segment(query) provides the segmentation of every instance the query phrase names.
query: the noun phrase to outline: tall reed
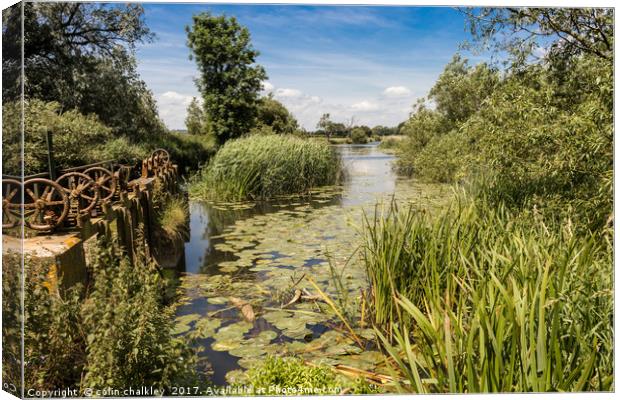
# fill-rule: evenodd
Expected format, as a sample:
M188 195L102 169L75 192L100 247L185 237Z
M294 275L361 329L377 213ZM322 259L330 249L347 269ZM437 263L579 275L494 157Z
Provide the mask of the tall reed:
M228 141L217 153L207 167L194 177L190 183L189 190L191 196L210 199L227 200L265 199L288 194L303 194L313 187L335 184L339 178L341 169L341 161L335 150L324 140L305 139L290 135L255 135Z
M378 335L404 382L403 390L421 392L487 392L613 390L613 312L612 247L608 233L575 234L569 221L557 226L547 226L534 214L512 215L501 207L493 208L480 198L476 203L462 198L454 208L432 217L412 209L401 211L390 209L385 216L377 213L374 220L366 223L365 260L370 280L375 324Z

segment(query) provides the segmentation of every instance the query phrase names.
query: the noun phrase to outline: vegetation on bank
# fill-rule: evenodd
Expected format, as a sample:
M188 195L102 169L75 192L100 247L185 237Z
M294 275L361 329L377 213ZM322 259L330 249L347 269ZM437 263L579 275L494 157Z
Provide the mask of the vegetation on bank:
M326 141L305 139L290 135L254 135L229 141L220 149L207 166L192 178L188 189L191 197L224 200L266 199L289 194L303 194L313 187L335 184L339 180L341 172L341 162L337 153Z
M369 306L382 347L391 357L402 391L428 392L613 391L613 218L612 214L613 136L613 24L610 10L564 9L468 9L473 36L511 54L511 66L502 74L487 63L472 67L465 60L455 56L426 98L419 102L402 130L408 135L399 147L397 169L402 173L431 181L464 183L465 194L439 215L429 215L415 210L394 210L367 219L363 255L370 282ZM540 37L555 40L541 62L532 62L531 52ZM527 47L519 34L524 31L537 32ZM575 40L559 40L566 35ZM492 35L502 29L498 39ZM427 99L436 105L428 108Z
M537 26L543 36L554 41L545 57L537 62L522 54L523 48L512 42L497 43L500 48L514 55L513 62L503 74L496 68L484 63L472 67L465 59L456 56L446 67L427 97L419 102L403 128L408 138L402 143L397 167L400 172L424 180L444 182L462 182L484 180L490 197L516 208L531 207L547 210L546 215L570 216L575 221L594 229L602 227L610 218L612 208L613 132L613 57L608 42L613 36L611 14L605 10L557 10L535 9L513 10L483 9L483 12L498 14L496 24L512 22L517 33L530 26ZM582 46L558 40L553 27L580 38L585 35ZM492 29L478 26L480 18L472 18L472 29L493 43ZM435 104L434 110L427 106L428 100ZM508 38L513 32L506 28Z
M87 287L76 285L70 288L62 288L62 282L53 281L50 263L29 258L25 260L28 276L25 280L24 383L26 389L51 390L62 388L89 388L94 389L151 386L157 388L168 388L181 382L196 383L194 354L186 341L172 336L174 309L164 302L164 281L153 262L147 259L143 251L137 252L134 266L116 243L102 240L98 245L89 270L91 284ZM19 253L5 253L3 257L3 342L4 379L8 382L20 382L18 361L20 356L20 348L18 332L20 318L18 288L21 266Z
M512 213L504 207L493 206L482 197L462 198L436 217L410 209L399 211L393 208L367 222L363 255L371 285L369 309L380 334L382 344L398 367L398 374L411 382L400 389L410 392L480 392L612 390L613 384L613 340L612 229L599 234L579 234L569 220L557 225L547 225L536 212Z

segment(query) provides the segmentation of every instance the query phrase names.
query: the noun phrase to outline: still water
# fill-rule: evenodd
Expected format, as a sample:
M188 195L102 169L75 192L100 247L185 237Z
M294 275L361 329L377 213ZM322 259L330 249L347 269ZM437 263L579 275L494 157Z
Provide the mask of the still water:
M317 295L316 285L331 296L340 296L343 305L354 313L358 307L359 295L368 285L365 272L357 251L361 243L364 217L373 218L393 202L434 208L444 202L449 190L444 186L418 184L414 180L398 178L392 170L393 156L382 152L376 144L336 146L342 158L347 177L342 185L315 190L309 198L256 203L214 204L201 202L190 202L190 238L185 247L185 271L181 280L182 295L177 310L177 333L193 339L211 366L213 384L222 385L233 380L236 371L247 368L268 355L296 355L333 364L342 363L368 369L381 359L380 354L368 348L363 352L337 330L337 320L325 305L317 301L297 301L282 310L281 306L291 301L297 288L309 297ZM371 339L372 331L359 333ZM252 315L244 315L243 305Z

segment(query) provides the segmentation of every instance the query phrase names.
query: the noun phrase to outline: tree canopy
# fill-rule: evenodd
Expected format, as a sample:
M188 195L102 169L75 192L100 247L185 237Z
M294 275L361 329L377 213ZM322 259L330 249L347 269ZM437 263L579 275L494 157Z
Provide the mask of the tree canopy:
M259 53L252 47L249 30L240 25L234 17L218 16L206 12L193 16L193 25L186 27L188 38L188 45L191 51L190 59L195 59L201 75L196 82L203 99L206 127L208 131L214 133L220 143L247 133L253 127L258 112L259 94L262 87L261 82L267 78L264 68L256 64L256 58Z
M151 93L137 73L134 49L137 44L152 40L154 36L144 22L142 5L136 4L68 3L52 3L26 2L24 6L24 63L25 71L24 94L25 98L59 103L61 110L77 109L84 114L95 113L104 124L111 128L115 133L137 138L164 131L164 127L157 115L156 105ZM17 100L21 90L18 78L11 76L19 73L15 67L21 63L21 53L12 48L20 45L11 41L22 32L18 16L21 12L19 6L15 6L3 13L3 47L3 69L9 79L3 89L3 100Z

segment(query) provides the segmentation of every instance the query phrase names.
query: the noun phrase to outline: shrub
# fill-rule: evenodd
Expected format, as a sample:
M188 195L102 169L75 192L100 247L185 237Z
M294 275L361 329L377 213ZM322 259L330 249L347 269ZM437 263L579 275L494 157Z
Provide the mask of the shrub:
M94 114L85 116L74 110L61 111L60 103L52 102L45 102L38 100L29 100L25 102L24 118L24 174L28 175L47 171L47 156L46 131L50 129L53 133L54 156L57 168L65 168L85 164L91 161L88 156L88 149L111 138L111 130L100 122ZM21 163L21 102L10 102L3 105L3 169L5 174L20 175Z
M96 388L121 388L151 386L161 389L175 385L192 375L194 363L192 353L183 341L172 337L174 309L170 306L164 306L164 280L154 264L146 258L143 249L137 252L133 265L126 256L121 256L118 245L101 242L92 271L94 279L94 285L82 308L84 330L88 332L87 349L87 366L82 382L83 387Z
M255 135L227 142L217 153L206 168L192 178L189 188L190 195L203 198L227 200L258 199L265 199L288 194L303 194L313 187L335 184L339 178L341 167L341 161L335 150L325 141L306 139L288 135Z
M109 387L121 389L130 387L153 386L159 388L186 383L195 383L194 356L187 343L172 337L173 309L164 305L163 279L140 251L134 264L130 263L128 257L123 255L117 245L100 241L94 259L91 283L86 291L80 284L63 290L61 281L54 281L54 266L52 262L25 257L26 275L24 282L24 389L51 390L60 388L79 387L100 388ZM19 289L20 255L16 253L5 253L3 260L3 377L15 384L21 381L19 362L21 347L19 340L19 301L6 301L13 298L19 300L18 291L14 290L9 294L10 289Z
M391 208L386 217L378 216L366 226L365 261L371 283L374 317L382 343L398 367L398 372L411 382L405 390L421 392L473 392L610 390L613 386L613 301L611 233L576 235L569 220L558 227L545 225L536 213L512 214L502 207L491 208L486 200L478 198L476 203L466 199L452 209L435 216L411 210L399 212Z
M352 143L357 144L363 144L367 143L368 139L366 133L363 129L359 128L354 128L351 132L351 139Z

